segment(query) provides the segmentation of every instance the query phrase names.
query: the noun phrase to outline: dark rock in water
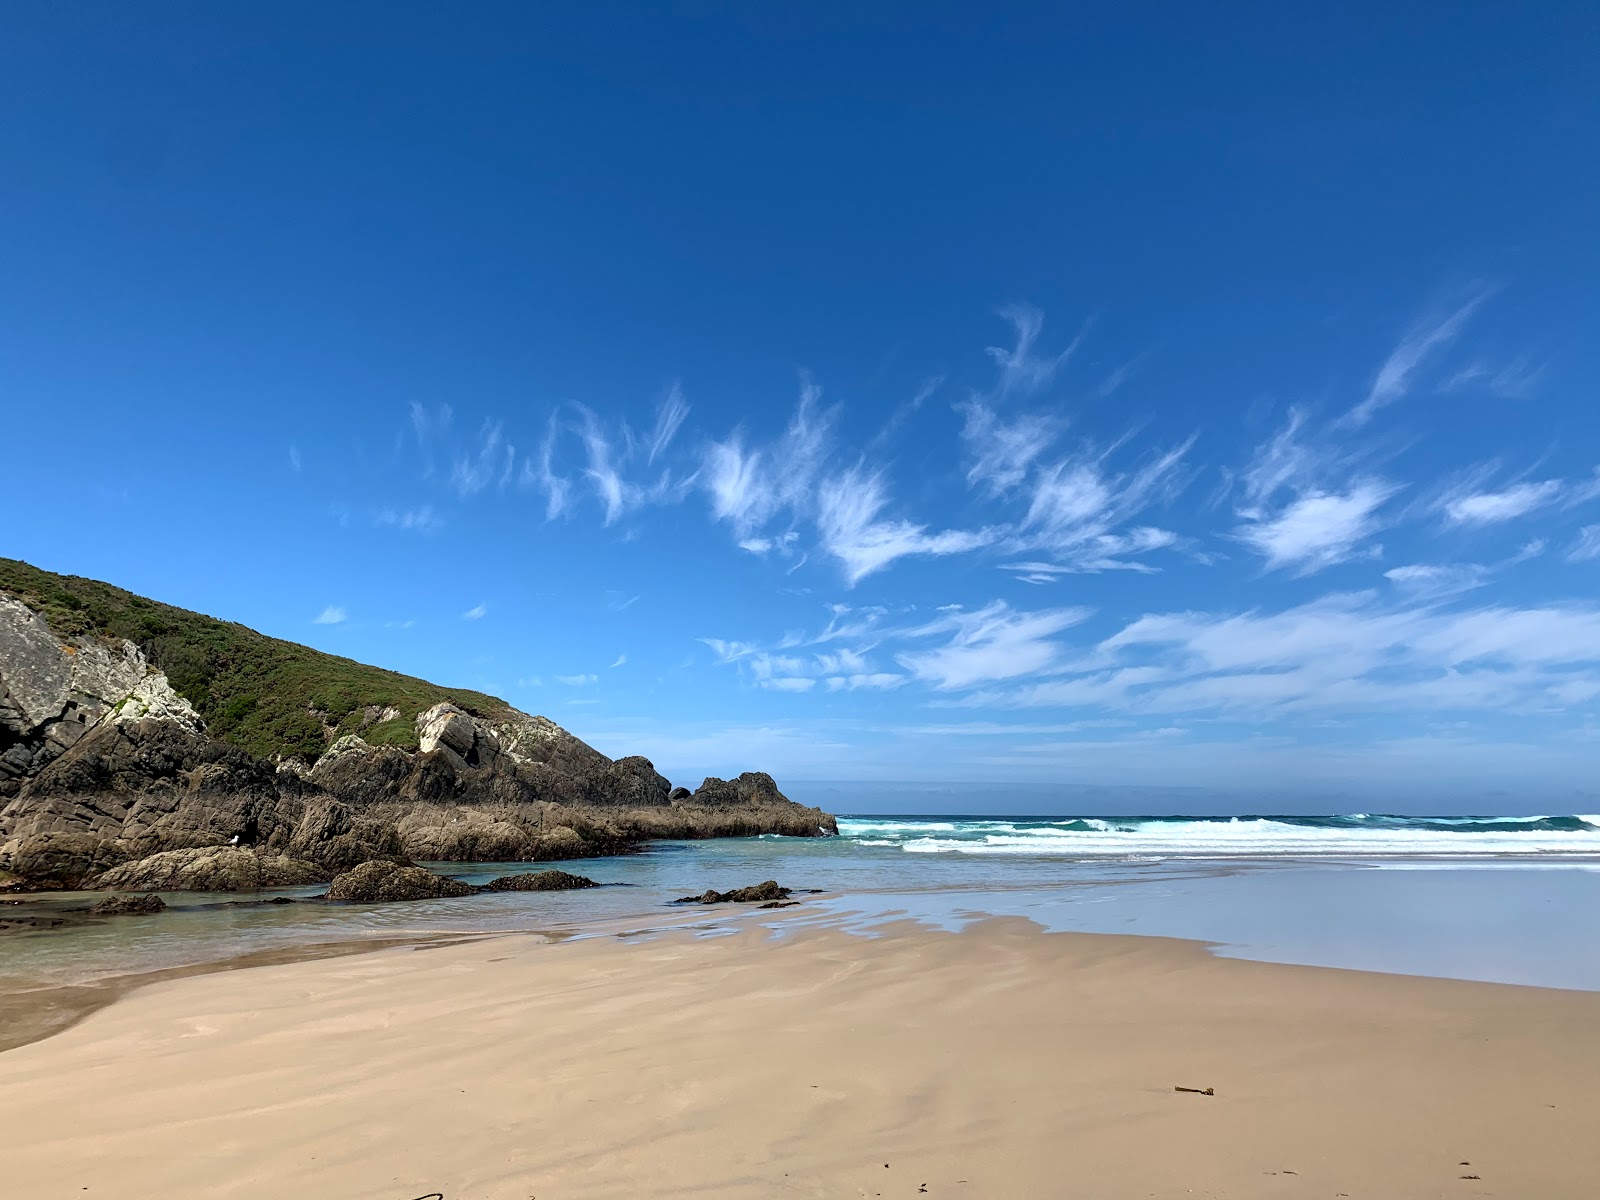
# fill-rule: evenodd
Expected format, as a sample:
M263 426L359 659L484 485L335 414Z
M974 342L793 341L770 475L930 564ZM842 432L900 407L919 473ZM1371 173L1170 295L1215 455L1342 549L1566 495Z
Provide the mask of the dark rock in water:
M800 902L792 900L775 900L759 904L758 907L762 909L777 909L798 906Z
M113 868L85 882L84 887L93 890L149 891L204 891L235 892L327 882L333 873L305 860L225 846L165 851Z
M327 899L346 901L398 901L467 896L473 894L475 889L465 883L439 875L418 866L402 866L390 861L377 860L364 863L334 878L327 893Z
M121 895L109 897L98 902L88 910L95 915L140 915L161 912L167 907L165 903L158 895L151 894L143 895Z
M270 905L284 905L297 903L295 898L283 896L270 897L272 898L241 901L228 901L222 907L244 907Z
M760 884L727 892L707 891L701 895L680 898L676 903L698 903L702 904L770 902L786 900L791 894L791 889L781 886L773 879Z
M481 890L490 892L523 891L550 891L584 889L599 886L596 882L585 877L558 870L548 870L540 872L528 873L497 877Z

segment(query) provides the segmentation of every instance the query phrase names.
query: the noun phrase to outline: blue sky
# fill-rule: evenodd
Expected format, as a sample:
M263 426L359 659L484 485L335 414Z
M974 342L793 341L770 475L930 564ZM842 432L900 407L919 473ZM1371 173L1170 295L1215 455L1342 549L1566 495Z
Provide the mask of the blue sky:
M288 5L13 8L1 52L0 395L7 446L0 553L102 579L341 654L505 696L615 753L644 752L676 778L765 767L785 781L849 779L1173 787L1359 804L1592 808L1600 724L1600 417L1597 22L1591 6L1291 7L821 5L784 13L729 7Z

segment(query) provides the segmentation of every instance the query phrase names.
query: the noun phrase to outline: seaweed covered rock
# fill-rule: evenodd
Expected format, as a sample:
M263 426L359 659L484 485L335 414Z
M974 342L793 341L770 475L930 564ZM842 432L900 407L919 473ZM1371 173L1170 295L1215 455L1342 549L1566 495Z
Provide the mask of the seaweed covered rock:
M386 860L374 860L362 864L334 878L327 893L328 900L371 902L399 901L467 896L475 891L470 885L434 873L418 866L409 866Z
M497 877L482 889L491 892L522 891L550 891L583 889L599 886L595 881L582 876L559 870L546 870L540 872L526 873Z
M791 894L791 889L781 886L773 879L756 885L725 892L709 890L700 895L683 897L675 903L699 903L703 904L776 902L786 900Z
M142 915L162 912L167 906L160 896L153 894L142 895L122 895L107 897L91 907L90 912L95 915Z

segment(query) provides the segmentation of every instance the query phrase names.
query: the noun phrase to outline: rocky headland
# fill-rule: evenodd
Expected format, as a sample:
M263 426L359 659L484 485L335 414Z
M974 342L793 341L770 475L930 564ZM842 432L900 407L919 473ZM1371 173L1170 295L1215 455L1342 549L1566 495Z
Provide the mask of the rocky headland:
M763 772L676 789L642 756L612 760L546 718L522 713L494 697L446 688L267 637L246 628L164 605L95 581L55 575L0 558L0 887L239 891L324 881L372 860L547 861L627 852L646 840L779 834L814 836L837 832L831 815L789 801Z

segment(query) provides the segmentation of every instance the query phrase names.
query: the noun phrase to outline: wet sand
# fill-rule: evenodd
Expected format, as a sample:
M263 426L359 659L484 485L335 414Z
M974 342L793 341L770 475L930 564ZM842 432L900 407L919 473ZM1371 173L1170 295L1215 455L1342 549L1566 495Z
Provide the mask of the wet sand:
M436 1192L448 1200L794 1196L1119 1197L1592 1197L1600 1192L1594 1080L1600 1077L1600 995L1217 959L1197 942L1045 932L1018 920L994 920L957 935L901 924L873 937L796 926L776 941L760 928L712 939L684 933L569 941L517 936L205 974L142 985L55 1035L0 1054L0 1114L8 1188L27 1197L317 1197L321 1200L406 1200Z

